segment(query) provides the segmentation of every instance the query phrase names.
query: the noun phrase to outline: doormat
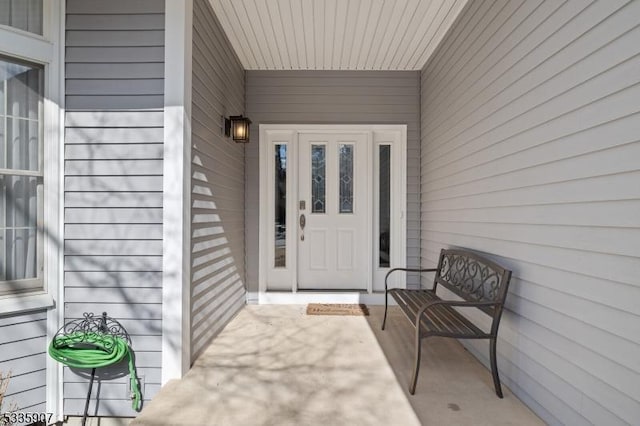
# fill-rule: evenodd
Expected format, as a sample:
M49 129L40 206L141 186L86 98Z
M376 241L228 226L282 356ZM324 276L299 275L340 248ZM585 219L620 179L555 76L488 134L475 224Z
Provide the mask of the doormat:
M326 315L349 316L368 316L369 312L367 306L364 304L330 304L312 303L307 305L306 315Z

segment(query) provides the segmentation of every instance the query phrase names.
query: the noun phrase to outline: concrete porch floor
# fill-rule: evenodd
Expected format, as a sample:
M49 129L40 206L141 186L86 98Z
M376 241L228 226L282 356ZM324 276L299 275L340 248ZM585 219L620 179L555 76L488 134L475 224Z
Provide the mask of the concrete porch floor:
M131 424L140 425L396 425L538 425L543 423L507 389L503 400L495 396L489 372L454 340L433 338L424 342L420 376L415 396L409 395L407 389L413 354L412 329L397 308L392 308L386 332L381 332L382 307L371 307L370 317L328 316L306 316L304 306L251 306L244 308L204 352L183 379L169 382Z

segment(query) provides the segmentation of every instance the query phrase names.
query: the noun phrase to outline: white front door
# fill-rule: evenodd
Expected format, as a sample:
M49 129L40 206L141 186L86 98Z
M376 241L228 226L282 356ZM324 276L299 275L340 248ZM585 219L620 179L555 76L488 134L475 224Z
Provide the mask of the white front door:
M320 290L366 290L368 286L368 276L370 251L372 199L369 186L371 177L369 169L370 145L370 133L300 133L298 143L298 165L299 169L298 192L298 288Z

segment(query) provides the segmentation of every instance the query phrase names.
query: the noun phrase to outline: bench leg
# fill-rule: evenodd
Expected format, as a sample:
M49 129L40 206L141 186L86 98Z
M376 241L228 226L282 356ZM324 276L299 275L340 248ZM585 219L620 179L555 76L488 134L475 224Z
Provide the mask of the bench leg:
M388 301L388 295L386 291L385 292L385 307L383 320L381 329L384 330L385 330L386 321L387 317Z
M421 349L421 339L419 329L416 329L415 346L415 363L412 377L411 382L409 388L409 393L414 396L420 367Z
M499 398L503 398L503 395L501 387L497 365L496 354L496 350L497 338L490 338L490 356L491 368L494 384L496 394Z

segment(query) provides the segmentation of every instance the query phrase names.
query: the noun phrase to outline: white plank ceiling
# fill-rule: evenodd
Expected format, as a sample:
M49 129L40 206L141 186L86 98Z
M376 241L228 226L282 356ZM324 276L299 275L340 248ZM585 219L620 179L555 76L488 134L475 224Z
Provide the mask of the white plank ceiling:
M416 70L421 69L459 13L467 0L210 0L215 12L244 67L250 70L296 70L307 69L330 70Z

